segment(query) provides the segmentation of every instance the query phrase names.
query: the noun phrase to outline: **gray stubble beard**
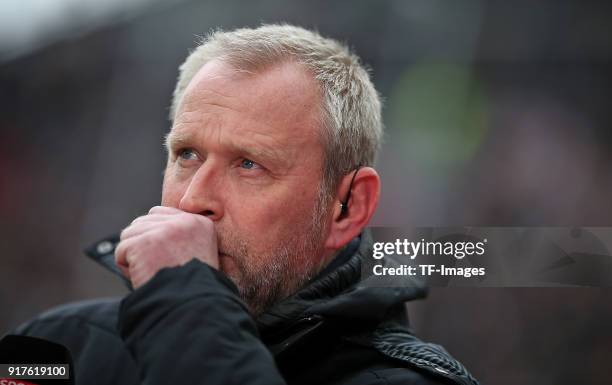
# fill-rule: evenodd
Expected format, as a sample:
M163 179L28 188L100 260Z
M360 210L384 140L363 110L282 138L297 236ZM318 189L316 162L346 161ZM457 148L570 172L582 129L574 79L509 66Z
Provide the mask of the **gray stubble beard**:
M303 234L296 234L289 236L272 250L265 259L260 256L250 254L248 242L232 233L227 236L219 236L219 242L222 247L230 247L225 251L230 251L238 272L238 277L230 275L230 279L236 284L239 290L240 296L247 305L255 317L306 285L322 268L320 261L323 252L322 245L325 226L324 220L327 212L327 195L319 191L309 224ZM265 264L248 263L262 260L269 261Z

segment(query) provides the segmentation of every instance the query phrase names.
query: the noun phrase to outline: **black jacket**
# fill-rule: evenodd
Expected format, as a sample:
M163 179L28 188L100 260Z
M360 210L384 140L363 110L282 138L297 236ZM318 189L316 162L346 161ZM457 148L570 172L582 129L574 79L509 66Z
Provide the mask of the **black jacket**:
M250 316L233 283L223 274L196 259L180 267L164 269L146 284L122 299L97 300L67 305L47 312L17 329L15 333L43 338L66 345L72 353L76 375L76 384L241 384L245 385L308 384L372 385L377 384L477 384L476 380L440 346L420 341L407 329L404 302L425 295L423 287L369 287L361 276L362 264L371 260L371 241L366 233L362 240L356 239L311 283L255 320ZM89 249L89 256L110 267L116 238Z

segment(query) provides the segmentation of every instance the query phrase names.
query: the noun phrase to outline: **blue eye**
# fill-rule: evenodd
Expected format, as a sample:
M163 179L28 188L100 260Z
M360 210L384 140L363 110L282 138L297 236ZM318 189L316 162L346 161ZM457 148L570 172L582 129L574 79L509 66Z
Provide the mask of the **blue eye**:
M178 152L178 157L184 160L190 160L197 159L197 154L191 149L183 149Z
M243 159L241 163L241 167L247 169L252 169L256 164L256 163L248 159Z

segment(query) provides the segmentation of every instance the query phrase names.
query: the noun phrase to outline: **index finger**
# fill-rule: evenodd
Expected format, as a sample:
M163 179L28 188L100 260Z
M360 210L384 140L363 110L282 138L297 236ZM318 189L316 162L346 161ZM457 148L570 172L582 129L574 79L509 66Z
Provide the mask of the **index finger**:
M183 213L185 212L181 210L173 207L163 206L154 206L149 210L148 214L178 214Z

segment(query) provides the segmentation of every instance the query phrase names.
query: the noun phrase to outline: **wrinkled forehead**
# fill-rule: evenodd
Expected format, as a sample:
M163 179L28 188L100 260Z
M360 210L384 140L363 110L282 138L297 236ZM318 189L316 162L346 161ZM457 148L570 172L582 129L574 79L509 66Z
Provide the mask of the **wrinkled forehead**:
M298 129L320 136L322 124L322 94L317 82L309 71L297 63L288 61L259 68L255 72L237 69L220 60L213 60L204 65L196 74L187 87L177 115L179 123L183 113L197 110L203 103L216 104L239 111L250 119L278 129L284 127L294 135L299 134Z

